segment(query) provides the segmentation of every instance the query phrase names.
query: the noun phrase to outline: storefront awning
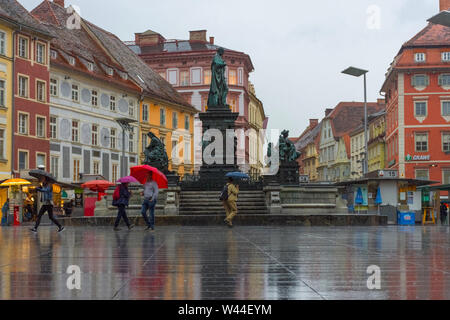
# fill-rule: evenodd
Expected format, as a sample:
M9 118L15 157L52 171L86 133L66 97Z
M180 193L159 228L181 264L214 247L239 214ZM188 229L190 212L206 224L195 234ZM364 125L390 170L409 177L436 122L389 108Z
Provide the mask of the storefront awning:
M420 189L425 189L431 191L450 191L450 184L444 184L446 185L430 186L422 186L418 188Z

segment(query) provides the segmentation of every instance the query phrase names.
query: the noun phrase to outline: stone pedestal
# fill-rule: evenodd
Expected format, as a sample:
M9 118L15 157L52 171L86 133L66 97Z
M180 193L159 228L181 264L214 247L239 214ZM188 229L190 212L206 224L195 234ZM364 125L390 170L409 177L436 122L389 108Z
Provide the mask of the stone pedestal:
M180 187L170 187L170 185L166 192L166 200L164 208L164 215L178 215L179 213L179 201Z
M299 166L297 162L293 161L293 162L280 163L279 171L277 175L279 183L282 185L293 186L298 186L300 185L299 178Z
M281 189L282 189L280 185L276 185L272 184L274 185L269 185L263 188L266 196L266 204L270 215L271 214L281 214L282 212L282 207L280 195Z
M199 172L201 180L215 180L219 179L222 183L224 181L224 177L227 172L239 171L236 158L236 143L233 138L234 136L235 122L240 114L234 113L227 106L217 108L210 108L205 112L199 114L199 117L202 122L203 137L207 130L214 129L221 133L221 144L223 149L222 153L216 153L215 157L218 161L212 164L207 164L205 161L203 152L207 144L214 143L214 137L210 142L206 141L203 143L202 154L202 165ZM227 149L227 130L232 130L233 136L228 137L229 144ZM230 143L234 147L230 151Z

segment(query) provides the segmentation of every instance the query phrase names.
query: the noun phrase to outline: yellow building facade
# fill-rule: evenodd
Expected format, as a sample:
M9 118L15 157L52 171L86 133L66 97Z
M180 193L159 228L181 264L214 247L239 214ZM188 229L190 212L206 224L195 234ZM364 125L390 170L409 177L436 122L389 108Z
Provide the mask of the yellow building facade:
M248 111L249 113L248 120L249 118L249 127L255 131L249 133L248 141L249 145L249 160L250 174L257 175L261 174L262 170L264 166L263 160L264 156L263 155L264 139L265 135L262 131L264 128L264 122L266 118L264 110L263 104L256 96L254 86L252 83L249 83L249 97L250 99Z
M314 182L318 180L318 174L317 169L319 162L319 156L315 142L312 142L308 144L304 150L305 154L305 158L303 160L303 166L304 174L309 176L310 181Z
M384 139L386 130L385 121L385 113L384 111L377 114L369 116L369 131L368 154L368 171L371 172L382 169L386 168L386 162L385 143Z
M0 18L0 180L11 178L11 156L12 144L11 124L13 97L13 24Z
M145 160L144 152L151 142L148 133L151 132L156 136L164 143L169 160L169 171L175 171L178 175L182 176L193 173L194 165L194 117L197 112L195 108L191 108L158 100L152 97L144 97L140 104L140 126L139 147L140 163L142 164Z

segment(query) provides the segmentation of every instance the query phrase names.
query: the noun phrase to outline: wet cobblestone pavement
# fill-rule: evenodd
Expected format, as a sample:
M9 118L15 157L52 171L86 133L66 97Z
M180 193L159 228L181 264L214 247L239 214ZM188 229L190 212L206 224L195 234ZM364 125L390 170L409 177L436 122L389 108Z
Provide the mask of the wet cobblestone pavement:
M43 226L35 236L25 228L0 228L0 299L168 299L172 300L197 299L425 299L450 299L450 231L448 227L435 226L397 227L237 227L230 229L223 227L158 227L154 233L144 231L143 227L115 232L109 227L69 227L61 234L56 234L56 228ZM371 264L381 268L381 290L367 289L367 269ZM70 275L66 273L69 265L78 265L81 270L81 290L69 290L66 283Z

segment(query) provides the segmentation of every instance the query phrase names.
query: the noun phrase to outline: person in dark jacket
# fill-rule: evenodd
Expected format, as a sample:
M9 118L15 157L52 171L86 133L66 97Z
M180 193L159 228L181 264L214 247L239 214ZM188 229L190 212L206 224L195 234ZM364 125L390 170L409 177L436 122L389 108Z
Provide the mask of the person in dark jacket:
M441 224L444 225L446 221L447 215L447 207L445 203L441 203L440 210L440 216Z
M119 186L119 193L120 195L118 200L113 200L113 205L118 207L118 214L115 222L114 229L116 231L121 230L118 228L120 223L121 217L124 220L129 230L130 230L135 226L131 224L130 225L126 212L126 207L128 207L129 201L130 196L131 198L131 194L128 188L128 183L124 183Z
M34 227L30 230L36 234L38 228L40 224L41 218L45 212L48 212L49 219L56 225L58 226L58 232L62 232L65 228L60 224L53 214L53 186L50 182L48 178L42 176L41 181L42 186L35 189L42 194L41 198L42 206L40 210Z

